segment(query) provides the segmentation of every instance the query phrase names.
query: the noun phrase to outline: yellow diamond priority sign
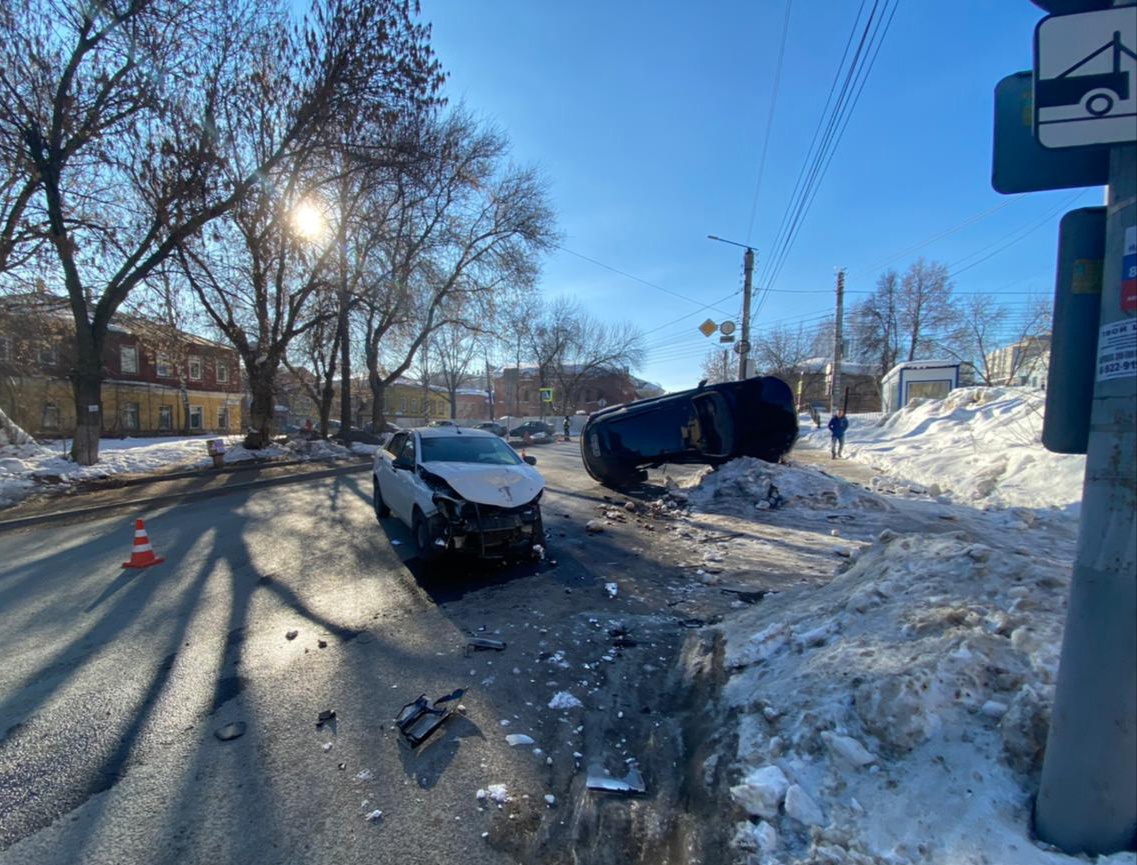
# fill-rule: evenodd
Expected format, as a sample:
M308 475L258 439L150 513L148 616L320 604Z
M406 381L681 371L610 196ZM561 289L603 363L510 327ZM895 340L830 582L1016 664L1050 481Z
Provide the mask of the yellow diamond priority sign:
M714 321L707 319L698 328L706 337L710 337L717 329L717 325Z

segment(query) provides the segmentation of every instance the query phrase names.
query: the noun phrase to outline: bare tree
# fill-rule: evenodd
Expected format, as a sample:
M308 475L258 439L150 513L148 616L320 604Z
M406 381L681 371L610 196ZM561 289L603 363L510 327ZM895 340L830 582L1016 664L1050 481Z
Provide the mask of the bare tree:
M701 379L710 384L716 384L732 380L730 350L709 349L701 363Z
M585 313L580 313L577 317L560 364L553 371L557 388L560 390L562 411L566 416L581 399L581 390L589 381L605 375L618 375L643 362L644 350L640 331L630 322L603 322Z
M898 318L900 329L902 350L907 361L914 361L919 350L941 339L944 330L953 326L955 314L952 304L952 286L946 264L934 262L927 262L921 257L909 267L902 278L898 308Z
M791 326L777 326L765 331L759 339L755 340L752 351L757 367L763 374L776 376L788 380L794 377L803 361L813 356L813 336L800 325L795 328Z
M47 244L66 288L75 325L76 363L73 371L77 416L74 456L83 465L97 462L101 421L102 349L111 319L130 293L179 248L258 189L263 200L267 179L278 176L283 163L309 147L326 120L363 101L407 102L428 97L438 83L438 71L427 45L427 31L413 21L409 0L318 0L312 16L293 29L285 7L275 0L202 0L193 4L174 0L10 0L0 21L0 140L22 142L18 152L5 152L7 185L16 190L5 219L27 235L46 223ZM248 370L252 382L266 374L259 362ZM20 205L28 177L35 186Z
M314 306L307 315L313 325L301 335L296 345L300 362L294 360L286 354L282 361L300 387L316 407L320 438L328 437L330 419L335 393L335 386L341 339L338 311L338 294L330 290L316 292L313 302Z
M583 312L579 304L567 297L558 297L550 303L539 304L537 317L529 324L524 333L528 358L536 364L538 389L553 386L557 370L565 365L570 347L577 336L578 323ZM543 400L539 402L539 415L543 418L546 412L546 406Z
M547 249L554 235L554 220L543 182L533 170L514 167L507 162L507 143L499 133L481 127L460 110L424 131L430 143L421 149L432 156L430 163L400 177L388 196L375 207L372 229L381 233L370 283L359 299L365 327L365 356L373 399L373 421L381 425L385 389L411 366L421 345L434 331L449 324L470 325L473 310L492 310L495 294L512 287L532 285L537 275L537 254Z
M1013 320L1010 311L991 295L973 294L959 299L955 305L957 320L952 332L937 342L937 347L970 370L975 380L985 385L1010 384L1024 372L1029 374L1035 364L1041 363L1049 346L1046 332L1051 316L1049 301L1030 300Z
M897 364L900 354L900 277L893 269L879 276L874 293L853 308L850 326L856 358L862 362L871 363L875 368L876 375L881 379Z
M461 324L448 324L438 329L432 341L437 362L437 371L450 400L450 419L457 418L457 391L461 388L467 386L471 377L470 373L475 357L480 355L478 340L480 333Z

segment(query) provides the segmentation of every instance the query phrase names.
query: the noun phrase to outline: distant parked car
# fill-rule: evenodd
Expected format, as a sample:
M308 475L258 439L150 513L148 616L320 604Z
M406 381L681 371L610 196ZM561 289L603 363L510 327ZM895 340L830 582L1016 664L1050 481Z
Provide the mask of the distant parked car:
M477 425L476 429L484 430L500 437L504 437L507 432L505 425L492 421L487 421Z
M551 438L555 433L553 425L539 421L527 421L509 431L509 436L515 438L523 438L527 435L535 439L542 438Z
M739 456L752 456L774 463L791 449L799 431L792 392L785 382L770 376L706 386L702 384L696 389L607 408L589 416L580 436L583 462L590 475L603 484L618 487L644 478L644 469L668 463L698 463L717 465Z
M545 485L531 455L523 459L509 445L490 432L445 425L397 432L386 447L377 452L373 469L373 501L376 517L382 519L392 514L412 529L419 557L429 562L450 549L483 558L536 558L545 538L539 502Z

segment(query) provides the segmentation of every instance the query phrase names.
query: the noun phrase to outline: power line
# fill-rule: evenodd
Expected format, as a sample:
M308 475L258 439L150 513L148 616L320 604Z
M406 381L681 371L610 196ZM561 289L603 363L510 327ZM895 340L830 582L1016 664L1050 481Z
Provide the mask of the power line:
M555 248L602 268L644 285L686 301L698 305L701 309L718 308L712 305L705 305L702 301L664 287L650 281L634 275L558 244L552 244ZM728 314L723 310L719 309L719 313Z
M759 195L761 190L768 149L780 85L790 17L792 5L792 0L786 0L786 4L772 93L760 158L758 175L746 235L748 245L752 240L752 235Z

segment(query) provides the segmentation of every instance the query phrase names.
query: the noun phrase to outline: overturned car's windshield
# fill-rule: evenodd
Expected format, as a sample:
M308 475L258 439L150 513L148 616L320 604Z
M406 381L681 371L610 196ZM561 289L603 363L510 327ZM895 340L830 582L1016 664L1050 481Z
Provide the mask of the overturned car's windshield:
M507 465L514 465L522 462L514 450L499 439L486 437L480 435L470 436L455 435L442 437L422 437L421 442L420 462L462 462Z

